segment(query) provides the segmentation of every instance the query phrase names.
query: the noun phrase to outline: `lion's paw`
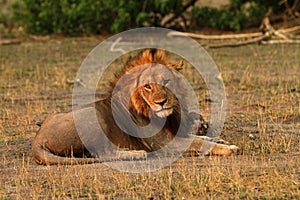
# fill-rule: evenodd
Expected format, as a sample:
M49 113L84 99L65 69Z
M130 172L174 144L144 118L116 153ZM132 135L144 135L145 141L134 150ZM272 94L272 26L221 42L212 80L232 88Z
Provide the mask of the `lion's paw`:
M239 147L238 147L235 145L230 145L229 147L233 154L238 154L239 152Z

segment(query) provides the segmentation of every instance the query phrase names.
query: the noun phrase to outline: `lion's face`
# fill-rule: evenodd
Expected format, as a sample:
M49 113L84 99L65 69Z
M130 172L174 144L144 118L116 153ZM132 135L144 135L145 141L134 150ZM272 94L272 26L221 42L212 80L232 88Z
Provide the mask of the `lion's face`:
M178 100L175 95L171 90L174 83L176 79L173 70L165 66L157 64L153 64L150 66L146 66L144 70L140 74L136 83L139 85L136 85L137 89L136 89L131 96L131 102L135 109L139 114L143 114L144 116L148 116L150 112L154 114L160 118L165 118L172 114L179 106Z
M173 93L171 93L169 89L162 85L153 83L149 83L139 88L139 91L141 96L151 109L151 110L157 117L164 118L168 116L173 113L174 106L175 100Z

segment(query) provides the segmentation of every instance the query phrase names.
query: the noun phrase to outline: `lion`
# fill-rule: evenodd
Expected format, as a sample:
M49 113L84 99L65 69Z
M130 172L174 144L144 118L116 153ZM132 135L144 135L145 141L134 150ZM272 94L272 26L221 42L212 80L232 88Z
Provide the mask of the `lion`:
M202 120L201 115L196 112L189 112L187 102L191 101L190 97L184 94L184 90L180 90L177 95L170 88L176 89L180 86L182 79L178 74L183 67L183 62L180 61L176 64L172 63L167 56L165 51L160 49L145 49L136 56L128 61L123 69L115 75L109 94L106 98L94 102L93 106L88 106L71 112L56 114L48 116L41 126L32 144L32 150L35 160L39 164L45 164L49 165L56 164L85 164L89 163L110 161L116 159L142 159L147 153L157 151L161 149L184 149L186 155L197 155L201 154L210 155L220 155L225 156L233 154L238 150L238 146L221 144L207 141L202 137L191 134L191 130L195 122L195 115ZM159 129L154 134L148 137L142 133L140 127L147 129L149 124ZM87 119L94 113L103 133L99 135L99 129L94 128L94 124ZM209 150L201 148L203 144L210 146ZM84 122L79 126L87 126L79 128L75 121ZM182 147L185 143L189 145L186 149ZM164 124L156 125L156 121L159 124L162 119ZM78 130L89 130L82 133ZM204 127L199 126L197 132ZM133 123L126 123L131 120ZM173 139L177 141L172 143ZM114 120L118 117L118 121Z

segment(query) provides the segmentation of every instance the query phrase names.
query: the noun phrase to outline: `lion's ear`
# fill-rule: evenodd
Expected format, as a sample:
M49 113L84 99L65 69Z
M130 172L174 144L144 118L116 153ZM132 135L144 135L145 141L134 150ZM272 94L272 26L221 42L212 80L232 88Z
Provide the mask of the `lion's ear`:
M177 64L174 65L174 68L178 71L183 69L184 62L182 61L184 60L180 60Z

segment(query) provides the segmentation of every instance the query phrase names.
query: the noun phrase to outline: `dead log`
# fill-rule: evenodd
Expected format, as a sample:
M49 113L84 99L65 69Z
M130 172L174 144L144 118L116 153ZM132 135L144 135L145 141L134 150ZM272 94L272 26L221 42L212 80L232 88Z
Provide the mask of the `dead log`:
M215 48L230 47L235 47L247 45L255 43L258 43L267 39L271 37L268 35L263 35L259 37L258 37L248 40L240 42L232 43L218 44L214 45L210 45L207 47L211 48Z
M235 34L217 35L210 35L200 34L185 32L177 32L173 31L168 33L168 36L185 36L197 39L212 40L216 40L233 39L240 39L245 38L258 37L264 35L260 32L251 33Z
M0 45L10 45L21 44L22 41L18 39L3 39L5 40L0 40Z
M300 40L291 39L291 38L285 34L300 31L300 26L296 26L284 29L277 30L271 25L269 17L271 10L269 10L265 17L262 21L260 28L261 32L249 33L239 34L217 35L208 35L191 33L181 32L169 32L167 36L185 36L197 39L208 40L215 40L238 39L245 39L247 40L231 43L227 43L211 45L207 46L210 48L233 47L236 47L255 43L266 44L280 44L278 43L285 44L283 43L290 44L294 43L299 45Z

